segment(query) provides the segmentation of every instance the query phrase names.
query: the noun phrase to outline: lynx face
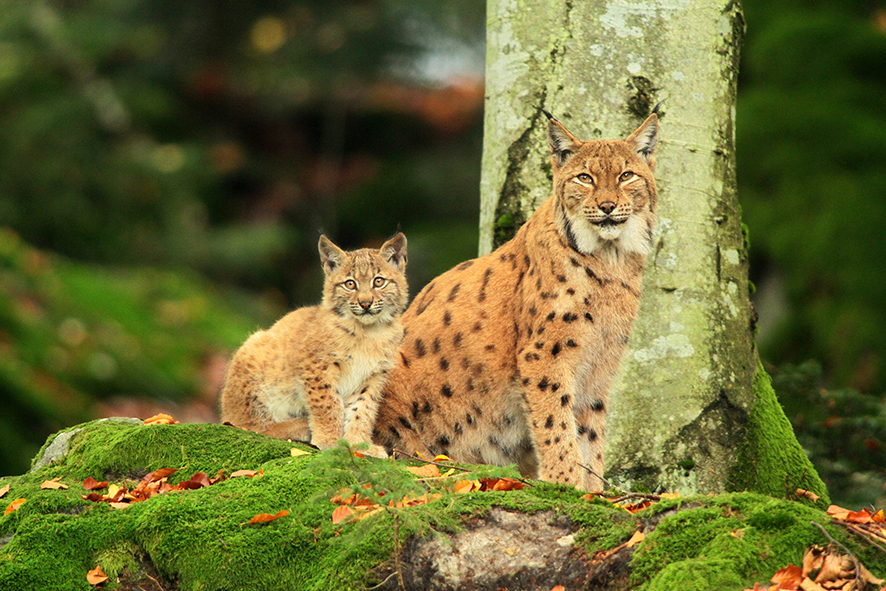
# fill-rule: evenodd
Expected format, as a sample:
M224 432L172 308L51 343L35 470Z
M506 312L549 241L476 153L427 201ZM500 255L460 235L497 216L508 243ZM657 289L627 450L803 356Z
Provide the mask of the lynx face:
M343 317L354 318L363 325L388 324L405 309L407 297L402 269L406 260L400 261L390 253L372 251L364 249L349 253L341 250L326 238L322 236L319 247L326 279L324 290L324 301L329 302L336 313Z
M630 253L646 255L651 251L652 231L656 206L656 192L652 170L654 163L652 155L657 139L657 126L643 126L622 143L598 140L586 141L578 140L557 121L552 119L549 129L549 140L552 147L552 162L554 169L554 194L557 201L557 215L563 231L575 249L584 254L590 254L596 251L613 258Z

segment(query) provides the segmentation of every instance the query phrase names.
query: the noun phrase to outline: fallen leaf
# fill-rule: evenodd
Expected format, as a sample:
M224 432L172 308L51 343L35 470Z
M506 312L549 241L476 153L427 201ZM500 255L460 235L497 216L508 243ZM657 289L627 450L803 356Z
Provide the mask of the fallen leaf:
M434 457L433 461L438 462L452 462L451 457L450 459L447 455L439 454Z
M295 457L303 455L308 455L311 453L310 452L302 450L298 448L293 447L290 451L291 457Z
M60 477L57 477L50 480L47 480L41 483L40 488L45 490L46 489L60 489L64 490L69 488L69 486L60 482L59 483Z
M830 505L827 510L827 514L834 518L839 519L845 519L849 515L850 511L841 507L834 505Z
M580 497L581 499L590 501L597 497L594 494L588 493L584 495L583 495Z
M802 489L798 488L795 492L796 496L801 498L805 498L810 500L816 503L820 498L820 496L813 493L807 490Z
M641 531L636 531L632 536L626 543L625 545L628 549L640 543L646 539L646 535Z
M433 478L441 476L439 469L435 464L426 464L422 466L412 466L405 468L420 478Z
M481 485L480 481L460 480L455 483L454 490L455 494L463 494L474 491L480 489Z
M667 500L673 499L682 498L682 495L679 493L662 493L659 495L661 499L669 499Z
M354 511L351 507L346 505L343 505L338 507L333 511L332 516L332 520L333 524L337 524L346 519L354 515Z
M117 502L121 500L126 493L126 489L116 484L110 484L108 490L106 497L113 502Z
M97 568L91 570L87 572L86 578L88 583L94 586L98 585L108 580L108 576L103 572L100 566L95 567Z
M552 591L565 591L565 587L562 585L557 585L550 590Z
M176 422L171 415L164 413L160 413L142 421L144 425L161 424L174 424L178 423Z
M865 508L860 511L850 511L848 515L844 519L849 522L853 523L862 524L869 523L873 522L873 517L869 510Z
M10 489L10 485L8 484L1 488L0 489L0 499L8 493Z
M131 506L131 503L121 502L110 502L109 504L112 508L117 509L125 509Z
M12 501L7 507L4 512L4 515L7 515L18 509L26 500L25 498L20 498Z
M525 488L525 484L517 480L506 478L498 478L490 488L487 484L487 488L496 491L503 491L520 490Z
M801 567L789 563L787 567L783 568L776 572L771 579L771 582L776 583L779 589L796 589L799 585L803 578Z
M280 518L285 516L289 514L289 510L282 510L273 515L265 513L261 513L255 516L246 523L249 524L260 523L264 523L272 521Z
M108 487L109 483L108 481L97 481L92 477L87 477L83 483L83 488L87 490L99 490Z
M176 487L180 490L192 490L197 489L211 485L207 474L203 472L196 473L188 480L180 482Z
M166 468L161 468L150 473L143 478L142 482L148 483L160 480L163 478L166 478L179 470L180 469Z
M884 516L884 511L881 509L874 514L872 518L875 523L886 523L886 516ZM1 494L0 494L1 497L3 495Z
M804 591L828 591L823 587L815 582L808 577L804 577L800 584L800 588Z
M241 469L231 473L230 478L246 476L244 477L255 477L259 472L252 470Z

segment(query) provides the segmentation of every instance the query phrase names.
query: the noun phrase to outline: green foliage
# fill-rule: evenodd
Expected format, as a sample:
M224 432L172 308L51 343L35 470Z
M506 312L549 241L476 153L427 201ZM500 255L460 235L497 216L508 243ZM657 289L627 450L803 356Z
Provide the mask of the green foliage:
M265 315L251 303L235 309L231 302L243 301L234 294L222 295L193 273L140 269L108 269L75 262L28 247L9 229L0 229L0 340L4 351L0 358L0 387L4 400L4 412L0 414L0 475L25 470L28 460L49 432L93 416L100 398L122 393L180 400L205 387L206 364L218 356L227 356Z
M789 308L777 325L762 335L762 356L776 365L816 359L822 363L828 384L875 392L886 391L886 341L881 337L886 329L886 275L879 271L886 266L886 243L880 238L886 219L882 197L886 190L886 170L882 165L886 144L886 90L886 32L877 23L876 6L861 2L800 2L793 0L749 0L743 3L748 32L743 52L737 116L738 179L744 219L754 231L751 267L755 283L765 292L773 277L783 276ZM778 310L763 307L760 316L775 315Z
M830 390L822 387L822 369L817 363L810 362L796 366L789 365L771 369L773 384L799 442L809 455L818 473L826 484L834 502L844 507L860 507L872 503L878 506L886 505L886 495L883 488L883 467L886 463L886 413L882 397L861 393L854 390Z

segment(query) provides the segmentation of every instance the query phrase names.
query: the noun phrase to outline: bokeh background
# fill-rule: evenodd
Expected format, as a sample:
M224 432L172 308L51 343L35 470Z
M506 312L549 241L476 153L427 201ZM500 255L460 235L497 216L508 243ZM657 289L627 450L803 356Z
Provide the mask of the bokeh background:
M322 231L344 248L376 246L400 229L409 237L411 291L415 293L435 275L476 254L482 126L485 12L480 0L0 0L0 474L22 473L49 433L94 417L172 412L181 421L216 421L216 398L227 359L247 335L293 307L317 303L322 282L315 245ZM737 131L740 198L750 237L761 352L800 440L837 500L853 506L886 502L886 238L886 5L880 0L743 0L748 31L742 52Z

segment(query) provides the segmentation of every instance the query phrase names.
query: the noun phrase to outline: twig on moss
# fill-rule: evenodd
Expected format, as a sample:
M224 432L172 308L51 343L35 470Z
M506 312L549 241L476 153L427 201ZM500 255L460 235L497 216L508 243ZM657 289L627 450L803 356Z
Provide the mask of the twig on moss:
M598 473L590 467L583 464L579 464L579 466L600 479L603 483L603 484L611 489L615 489L616 488L612 483L605 479L602 475Z
M392 452L395 459L397 454L414 460L436 465L441 467L450 468L465 472L471 472L472 470L455 465L442 463L420 457L394 448Z
M875 537L882 539L882 537L864 528L862 528L854 524L837 520L832 521L832 523L843 526L851 532L856 534L871 545L886 553L886 548L872 539L870 538Z
M842 544L833 538L820 523L811 520L810 523L820 529L830 541L830 542L839 547L849 556L853 563L856 577L853 586L856 590L861 588L860 583L862 579L861 576L861 571L860 564L855 556Z
M610 502L615 503L620 503L627 500L634 499L642 499L657 502L661 500L661 496L656 494L640 493L635 493L631 492L610 500Z
M399 528L399 516L395 511L394 515L395 535L395 564L398 583L401 591L406 591L402 573L400 557L401 550Z
M396 570L390 574L380 583L371 587L367 587L366 591L371 591L380 588L386 584L391 578L398 575L398 573Z

